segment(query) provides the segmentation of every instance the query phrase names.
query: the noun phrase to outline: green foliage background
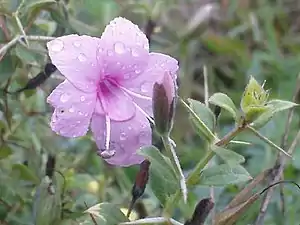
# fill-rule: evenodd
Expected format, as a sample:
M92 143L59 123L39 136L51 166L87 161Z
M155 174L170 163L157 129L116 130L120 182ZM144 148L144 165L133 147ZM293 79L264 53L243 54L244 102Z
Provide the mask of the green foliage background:
M116 16L123 16L137 24L143 30L150 18L157 23L152 36L151 50L170 54L180 61L179 81L180 85L180 96L184 98L190 97L202 101L204 96L202 67L206 65L208 69L210 94L217 92L226 93L238 105L249 76L253 75L260 83L267 79L266 88L271 90L270 98L278 98L291 101L300 67L299 2L290 0L246 0L218 1L218 9L206 17L202 6L210 1L174 0L139 1L121 0L67 0L63 1L45 0L27 0L19 10L17 15L21 22L27 35L58 36L72 33L85 34L100 37L105 25ZM0 92L0 224L33 224L34 219L39 224L48 224L46 221L61 213L66 219L62 224L79 224L73 221L77 218L84 221L87 217L79 217L86 208L101 202L110 202L125 208L129 205L130 193L138 167L122 168L115 168L108 165L95 154L96 146L90 134L82 138L68 139L57 136L51 130L48 125L52 110L45 100L48 95L60 81L60 74L56 74L35 91L27 91L19 95L6 95ZM30 41L28 47L21 40L0 57L0 89L7 87L12 91L24 86L29 79L37 74L49 60L45 46L45 41ZM188 115L182 106L178 106L172 136L177 145L177 150L184 172L188 173L203 156L203 142L194 132L188 119ZM266 225L299 224L300 194L293 186L284 186L286 216L281 216L279 188L272 197L265 221ZM253 177L265 169L273 166L277 154L268 146L253 136L240 135L237 139L251 141L254 145L232 148L246 158L245 167ZM14 16L21 0L0 0L0 48L17 35L21 34ZM180 204L175 219L182 221L191 215L195 205L201 198L209 196L209 187L197 186L189 195L189 205ZM279 145L284 133L287 113L281 113L259 131ZM51 194L42 187L48 186L45 177L45 166L46 158L49 153L55 155L57 160L56 169L64 175L65 181L59 173L55 173L55 193ZM216 210L223 208L244 184L216 188ZM145 206L147 214L152 216L159 215L161 208L151 189L147 188L146 193L137 210L138 215ZM285 178L300 183L300 146L294 152L294 158L285 169ZM219 134L226 134L234 125L229 113L221 112ZM247 224L252 223L259 211L259 201L245 213L238 224ZM299 129L299 116L298 111L293 119L289 142Z

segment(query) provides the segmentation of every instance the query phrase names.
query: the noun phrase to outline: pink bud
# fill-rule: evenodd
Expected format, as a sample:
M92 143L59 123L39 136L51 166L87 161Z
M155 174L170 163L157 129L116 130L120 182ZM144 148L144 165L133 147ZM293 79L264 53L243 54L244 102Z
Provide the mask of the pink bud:
M170 72L165 72L165 73L161 81L154 84L153 95L153 107L154 119L157 131L162 135L170 134L169 133L173 124L173 119L175 110L175 106L176 88L177 90L176 84Z

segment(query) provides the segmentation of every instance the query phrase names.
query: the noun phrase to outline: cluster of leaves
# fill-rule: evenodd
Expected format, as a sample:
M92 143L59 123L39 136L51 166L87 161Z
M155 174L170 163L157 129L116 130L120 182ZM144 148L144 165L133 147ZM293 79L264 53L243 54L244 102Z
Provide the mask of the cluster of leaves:
M0 90L14 91L24 87L29 79L44 70L44 65L49 62L45 42L57 36L73 33L100 36L106 24L117 15L124 16L147 30L150 20L152 25L151 48L156 51L164 52L178 58L181 66L179 95L185 100L179 101L171 137L176 143L176 150L186 177L188 192L187 204L183 204L180 188L180 177L170 158L166 157L159 139L154 141L156 146L141 149L140 153L151 162L149 183L140 207L135 207L130 224L146 223L177 223L191 218L198 200L208 196L209 186L215 186L215 207L220 212L215 215L215 224L244 224L252 222L259 210L258 205L248 208L260 195L251 196L250 191L268 176L255 177L263 170L271 166L275 158L274 142L283 135L285 123L282 119L284 112L277 116L277 112L293 107L294 103L274 99L278 96L282 99L291 99L297 74L300 70L298 42L298 30L294 23L297 11L293 5L283 5L283 0L273 4L268 1L220 1L219 5L212 4L204 5L204 1L180 1L172 0L144 1L124 0L120 1L106 0L26 0L0 0ZM45 101L46 96L62 79L56 72L47 82L35 90L13 95L0 91L0 224L102 224L111 225L130 221L123 213L130 201L130 193L138 168L113 168L101 161L95 154L96 147L89 136L70 141L59 137L51 131L48 124L51 110ZM295 224L298 207L295 203L299 198L296 192L288 189L286 201L288 224ZM202 83L202 64L208 65L208 84L210 92L223 91L210 96L209 101L214 111L201 102L204 98L204 89ZM300 150L296 149L294 159L284 174L291 179L298 180ZM273 224L282 221L277 205L273 203L265 224ZM266 87L273 89L269 94L254 79L250 80L241 98L248 75L253 75L259 80L267 80ZM162 217L140 221L135 219L162 214L162 205L164 214L175 218L168 220ZM292 126L291 139L299 128L297 115ZM259 142L250 133L263 137L257 130L270 138ZM256 177L245 189L238 193L239 187L252 178ZM239 217L243 209L248 209L246 218L239 222ZM239 138L248 142L230 140L241 131ZM221 20L214 15L215 10L222 16ZM240 108L235 105L241 100ZM178 208L181 213L173 213Z

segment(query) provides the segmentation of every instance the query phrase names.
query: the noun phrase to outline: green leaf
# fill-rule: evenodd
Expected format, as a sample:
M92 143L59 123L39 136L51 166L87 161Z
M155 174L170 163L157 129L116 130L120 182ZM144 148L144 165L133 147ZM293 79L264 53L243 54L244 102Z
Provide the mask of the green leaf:
M56 221L60 218L61 208L61 188L62 186L57 181L55 177L54 179L54 183L51 182L48 177L45 177L37 189L34 198L34 206L33 210L34 220L36 225L47 225L58 224L54 221Z
M129 221L127 217L122 213L120 209L113 204L109 203L102 203L95 205L86 210L85 213L91 214L92 216L96 218L99 218L104 222L100 224L103 225L114 225L118 224L122 222L127 222Z
M220 93L214 93L209 99L209 103L216 105L228 111L232 115L235 120L237 119L237 109L233 102L226 94Z
M201 177L200 176L201 185L208 185L221 186L231 184L236 184L242 182L249 181L247 180L253 179L252 178L245 168L240 165L231 166L227 164L223 164L215 166L202 170Z
M272 110L274 114L281 111L286 110L293 107L297 106L299 105L293 102L281 100L275 99L276 100L272 100L268 102L267 101L267 105L272 107Z
M23 180L30 181L35 184L38 184L39 182L39 180L37 176L26 166L22 164L14 164L12 167L12 173L16 176Z
M267 103L267 110L255 119L251 124L252 127L256 129L258 129L262 127L266 124L272 119L275 114L281 111L286 110L293 107L298 106L298 104L288 101L281 100L275 99L276 100L272 100Z
M7 53L2 59L0 65L1 76L0 77L0 82L2 83L6 80L11 76L13 75L16 69L18 60L16 57Z
M179 184L179 180L176 176L175 171L169 159L161 154L161 153L157 148L153 146L148 146L150 147L146 147L139 149L138 153L146 158L151 162L150 169L150 179L149 183L154 193L161 203L163 205L164 205L168 197L176 192L180 188Z
M212 146L212 151L213 151L223 160L228 164L232 166L240 164L244 162L245 162L245 158L241 155L231 150L216 146Z
M194 100L192 99L188 99L188 101L190 104L191 109L192 109L203 122L207 127L208 129L213 130L214 126L216 122L216 119L213 112L204 104L199 101Z
M212 132L207 126L205 123L193 109L194 108L198 106L193 105L196 103L192 101L190 101L190 105L189 105L184 101L181 98L181 102L183 105L188 111L190 115L190 117L189 117L191 121L194 126L194 128L198 131L203 135L204 135L207 140L212 141L216 139L216 138ZM199 107L197 110L199 110L198 112L200 112Z
M56 4L58 3L54 0L41 0L43 1L38 1L27 5L26 10L27 20L28 22L32 20L37 17L42 10L49 10L50 6L54 5L52 4Z
M256 119L251 123L251 126L256 129L258 129L262 127L268 123L273 117L274 115L273 111L270 108L262 114Z
M2 147L1 145L0 152L0 160L6 158L12 154L13 153L12 149L8 146L7 145L3 145Z

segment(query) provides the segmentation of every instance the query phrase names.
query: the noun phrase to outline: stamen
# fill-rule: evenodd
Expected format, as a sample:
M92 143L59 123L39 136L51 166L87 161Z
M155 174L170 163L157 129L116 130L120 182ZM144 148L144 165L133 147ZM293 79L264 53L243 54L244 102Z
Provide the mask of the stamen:
M127 89L128 88L125 88L121 86L119 86L122 90L131 95L135 97L148 100L152 100L152 98L150 97L139 94Z
M111 129L111 125L110 118L109 119L108 115L106 115L106 133L105 146L106 150L109 150L110 144Z
M154 120L142 109L134 102L133 102L137 109L144 115L145 115L148 120L154 125L155 125Z

